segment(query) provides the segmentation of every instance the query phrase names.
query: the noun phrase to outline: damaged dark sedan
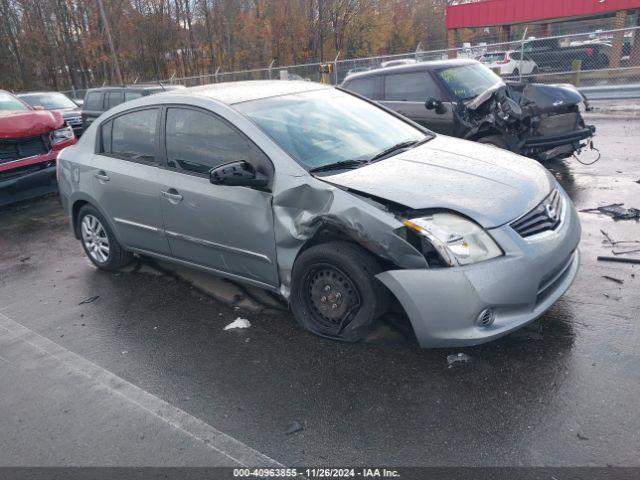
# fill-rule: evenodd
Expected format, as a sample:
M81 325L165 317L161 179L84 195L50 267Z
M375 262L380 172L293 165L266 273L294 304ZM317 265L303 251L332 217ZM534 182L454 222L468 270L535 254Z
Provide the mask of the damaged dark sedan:
M346 342L364 338L391 305L402 305L420 345L430 347L477 344L502 336L536 319L552 306L571 285L579 266L580 223L574 205L552 175L537 162L503 150L437 134L356 95L312 82L253 81L210 85L141 98L113 108L94 121L76 146L65 149L58 159L59 194L73 231L89 259L100 269L114 270L126 264L134 253L164 259L277 292L287 299L299 324L314 333Z
M474 60L446 60L375 70L354 75L345 80L342 87L379 102L385 106L436 132L493 145L542 161L567 158L589 146L595 131L595 126L586 125L581 115L581 108L586 100L572 85L548 85L544 84L505 82L489 68Z

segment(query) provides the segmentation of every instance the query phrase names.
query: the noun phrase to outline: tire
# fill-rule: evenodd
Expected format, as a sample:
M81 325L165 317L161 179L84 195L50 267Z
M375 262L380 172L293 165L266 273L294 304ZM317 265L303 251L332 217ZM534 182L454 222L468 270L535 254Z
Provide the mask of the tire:
M376 258L359 246L348 242L336 241L314 246L303 252L295 262L292 272L292 281L291 304L295 318L302 327L318 335L346 342L356 342L364 339L374 326L376 321L388 308L388 293L381 283L373 277L383 270Z
M511 76L512 79L514 80L518 80L519 78L519 69L517 68L515 68L512 73Z
M538 67L536 66L534 66L529 77L529 81L530 83L534 83L536 80L536 76L538 75L539 71Z
M490 145L507 150L509 149L505 141L501 136L497 135L493 135L484 137L477 139L478 143L486 144Z
M85 205L80 210L78 214L76 227L79 234L81 243L88 257L94 265L101 269L111 271L116 270L130 263L132 257L131 253L124 250L118 242L114 234L109 225L101 214L92 205Z

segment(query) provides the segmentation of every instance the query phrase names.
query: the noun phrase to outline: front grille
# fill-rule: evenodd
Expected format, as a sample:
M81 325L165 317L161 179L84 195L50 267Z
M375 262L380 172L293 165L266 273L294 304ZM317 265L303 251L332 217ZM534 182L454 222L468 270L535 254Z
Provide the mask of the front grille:
M43 135L43 136L32 137L17 139L0 139L0 164L35 156L45 154L50 150L50 145L47 136Z
M577 112L559 114L551 115L541 118L541 119L536 131L540 136L556 135L571 132L578 128L578 121L579 117Z
M82 120L81 116L65 116L64 118L68 125L72 127L74 127L82 125Z
M524 238L529 237L547 231L555 230L561 222L563 204L562 197L556 188L547 198L531 211L515 221L511 223L511 227Z

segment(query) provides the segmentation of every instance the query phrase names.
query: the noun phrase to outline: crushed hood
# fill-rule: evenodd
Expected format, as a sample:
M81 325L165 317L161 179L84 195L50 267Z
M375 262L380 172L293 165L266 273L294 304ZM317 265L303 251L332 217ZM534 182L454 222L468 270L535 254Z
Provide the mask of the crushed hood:
M439 136L425 144L367 166L330 176L321 177L324 181L414 209L447 209L461 213L473 219L487 229L505 224L529 211L543 200L552 190L555 180L544 168L534 161L494 147L444 136Z
M515 83L503 84L505 83L498 83L485 91L466 104L466 107L471 110L476 110L496 95L499 98L505 95L517 102L522 107L528 108L530 114L537 115L557 111L566 107L577 105L584 100L582 96L573 86L557 84Z
M31 110L27 111L6 111L0 112L0 139L10 139L34 136L43 134L62 127L64 123L62 116L59 112L42 110Z

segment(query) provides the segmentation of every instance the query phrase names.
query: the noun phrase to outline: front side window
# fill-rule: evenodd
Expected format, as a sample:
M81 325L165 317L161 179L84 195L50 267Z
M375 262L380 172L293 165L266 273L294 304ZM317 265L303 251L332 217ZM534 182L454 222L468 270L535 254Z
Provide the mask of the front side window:
M140 98L143 96L142 92L126 91L125 90L124 97L124 102Z
M109 109L114 107L122 103L122 93L119 91L113 91L111 92L107 92L106 97L106 108Z
M321 90L274 97L237 104L235 108L245 114L293 158L307 168L311 169L341 161L352 160L368 160L383 151L403 142L420 141L429 138L428 134L368 102L343 92L333 89Z
M167 162L168 166L189 172L201 174L206 174L213 168L225 163L242 160L250 162L252 157L251 146L247 139L221 119L211 114L192 109L180 108L168 108L166 118L166 140Z
M406 73L393 74L385 76L385 100L390 101L400 101L423 102L432 97L439 99L441 95L440 94L437 87L427 72L412 72Z
M376 86L378 81L378 77L368 77L366 78L361 78L355 79L349 82L346 88L351 91L355 92L367 98L374 99L376 94Z
M440 70L437 74L447 86L448 89L457 97L462 100L468 100L473 98L497 84L502 82L501 78L488 68L480 63L473 63L465 65L447 68Z
M148 109L136 111L119 116L111 120L112 124L110 135L107 128L108 124L103 125L103 142L110 141L110 147L103 144L103 148L113 156L127 160L149 162L155 161L156 153L156 134L158 114L158 109Z
M26 105L19 100L13 96L9 94L4 92L0 92L0 111L24 111L29 109Z

